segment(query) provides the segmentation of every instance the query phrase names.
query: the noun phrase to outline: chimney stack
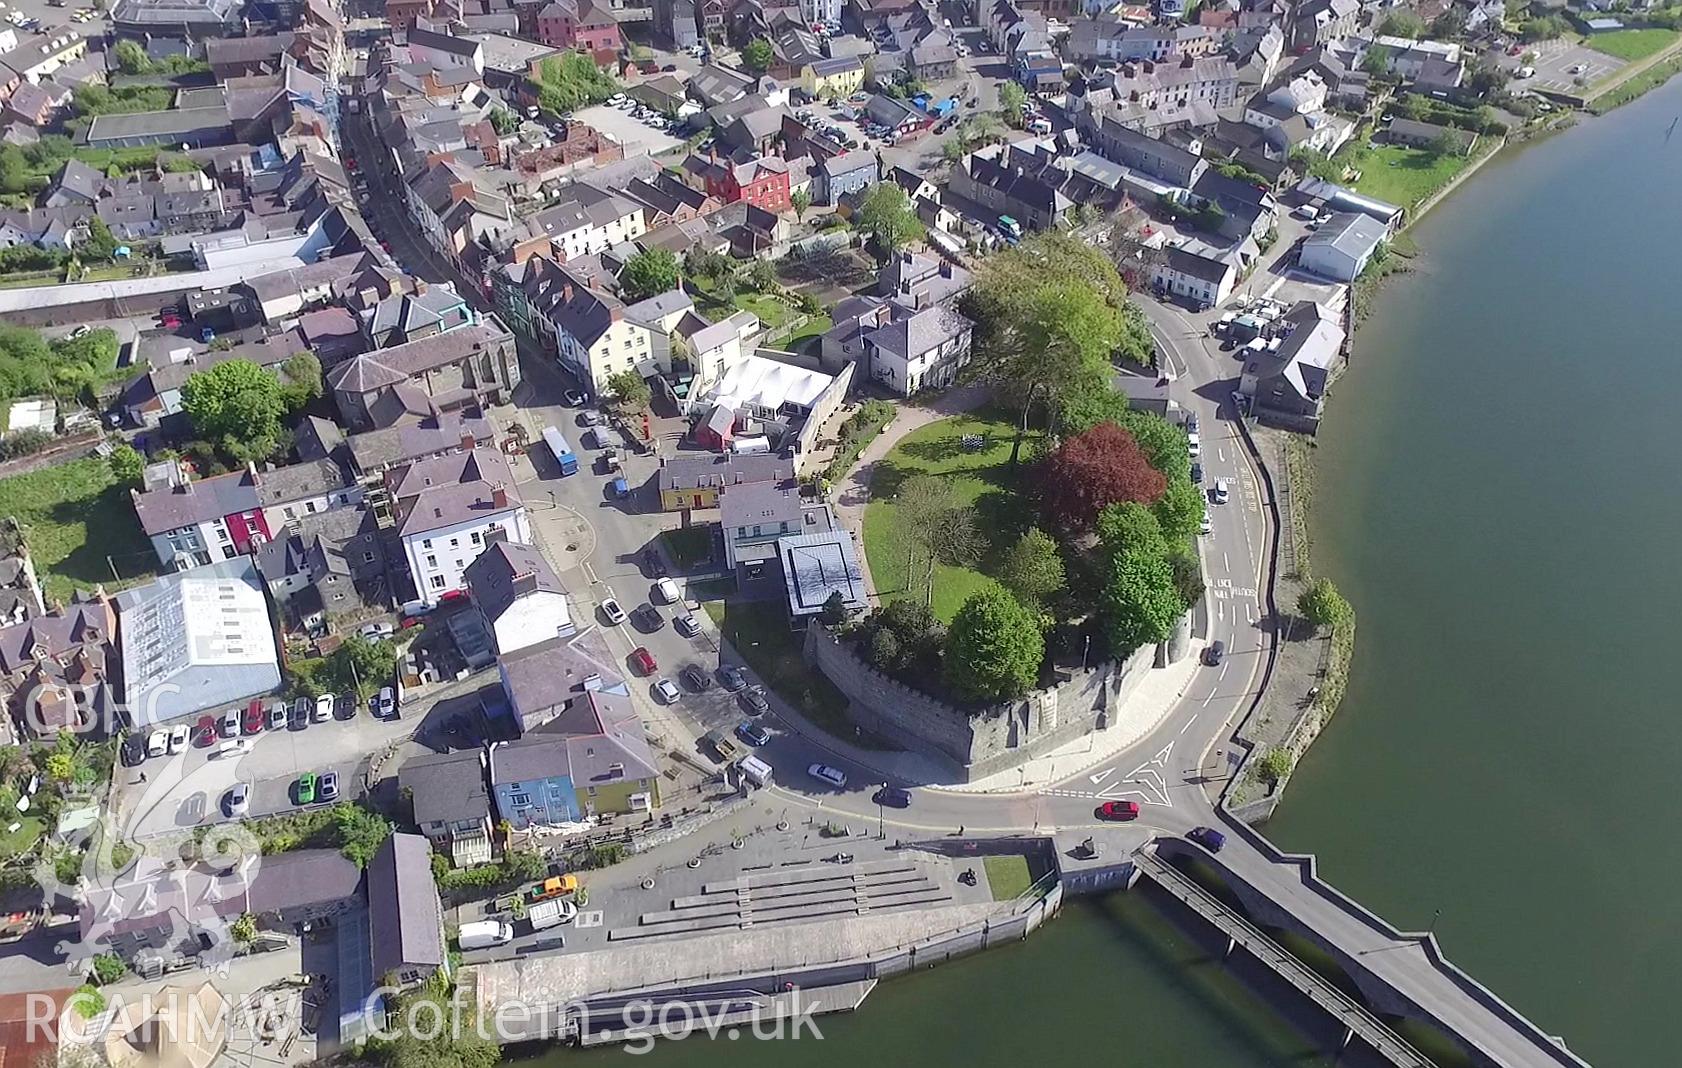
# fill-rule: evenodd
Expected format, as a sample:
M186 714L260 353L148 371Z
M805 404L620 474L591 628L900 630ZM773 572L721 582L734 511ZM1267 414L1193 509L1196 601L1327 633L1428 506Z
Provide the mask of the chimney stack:
M474 436L464 429L461 434L460 441L462 451L467 452L473 451L476 446L476 442Z
M503 485L499 484L493 488L492 497L493 506L498 509L503 509L507 507L509 502L508 494L506 489Z
M429 286L428 282L423 278L416 277L414 281L413 286L413 292L416 297L423 296L428 292Z

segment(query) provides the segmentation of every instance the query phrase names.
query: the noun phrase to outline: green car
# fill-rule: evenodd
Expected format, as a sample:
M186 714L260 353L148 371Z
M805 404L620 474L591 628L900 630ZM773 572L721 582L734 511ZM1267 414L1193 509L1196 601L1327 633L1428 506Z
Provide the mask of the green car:
M296 797L298 805L307 805L315 801L317 778L314 773L305 773L298 778L296 785Z

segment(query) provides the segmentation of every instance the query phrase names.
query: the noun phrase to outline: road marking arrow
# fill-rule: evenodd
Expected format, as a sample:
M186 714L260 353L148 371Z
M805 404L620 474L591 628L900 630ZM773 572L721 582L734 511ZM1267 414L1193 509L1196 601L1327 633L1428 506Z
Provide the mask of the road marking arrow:
M1100 784L1116 772L1116 768L1108 768L1096 774L1089 776L1090 781L1094 784Z

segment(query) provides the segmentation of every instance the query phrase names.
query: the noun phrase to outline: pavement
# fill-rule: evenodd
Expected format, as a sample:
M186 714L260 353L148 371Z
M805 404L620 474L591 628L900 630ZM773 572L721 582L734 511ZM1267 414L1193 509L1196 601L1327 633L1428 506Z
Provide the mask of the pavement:
M627 158L645 154L658 155L681 145L682 140L637 119L631 113L604 104L587 108L575 113L574 118L610 136L621 145Z
M1537 73L1532 78L1512 83L1514 89L1536 89L1579 94L1614 74L1627 65L1626 61L1561 38L1527 45L1527 50L1535 52L1536 58L1533 64ZM1583 68L1579 74L1570 73L1575 65Z

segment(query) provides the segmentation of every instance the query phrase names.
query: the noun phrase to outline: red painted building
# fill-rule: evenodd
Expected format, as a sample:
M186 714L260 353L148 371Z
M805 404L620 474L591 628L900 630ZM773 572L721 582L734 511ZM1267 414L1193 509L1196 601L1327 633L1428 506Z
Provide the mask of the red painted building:
M554 0L539 10L536 19L538 39L551 47L582 50L592 55L617 53L623 43L618 22L608 10L589 0Z
M744 163L722 162L709 167L704 178L707 193L727 203L745 201L752 205L777 214L789 211L792 207L789 170L786 163L776 156L762 156Z

